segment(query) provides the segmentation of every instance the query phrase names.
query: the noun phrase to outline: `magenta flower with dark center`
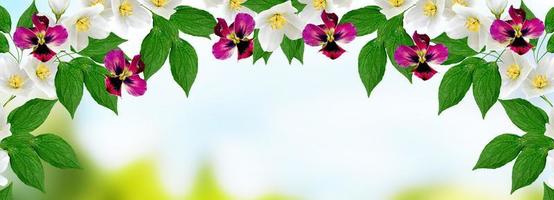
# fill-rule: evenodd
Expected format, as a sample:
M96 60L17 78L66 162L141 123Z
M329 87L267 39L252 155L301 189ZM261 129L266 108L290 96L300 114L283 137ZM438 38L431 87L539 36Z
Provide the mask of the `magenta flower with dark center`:
M425 34L418 34L417 31L413 34L413 39L416 45L414 46L407 46L403 45L398 48L395 52L394 57L395 61L402 67L408 68L409 67L413 68L413 73L418 77L425 81L433 77L437 72L428 64L434 64L439 65L446 61L448 57L448 51L447 47L441 44L434 45L430 45L430 38Z
M304 41L307 45L314 46L322 46L321 52L328 57L334 60L341 56L345 51L345 50L340 47L338 43L346 44L352 41L356 38L357 32L356 27L351 23L338 24L339 19L337 15L333 13L327 13L325 10L321 15L324 24L320 25L309 24L304 28L303 33L303 37Z
M125 54L121 50L118 49L108 52L104 59L105 66L108 70L110 74L106 76L105 82L107 91L111 94L121 96L121 89L124 84L128 93L134 96L140 96L144 94L147 89L147 85L145 80L138 75L143 72L145 66L141 59L141 56L139 55L134 56L130 64L125 58Z
M67 40L68 36L68 32L64 27L60 25L56 25L52 27L49 27L49 19L45 16L39 16L35 14L32 16L32 20L34 27L32 28L18 27L14 34L14 44L18 47L22 49L33 49L32 53L34 57L43 62L47 62L57 54L48 47L51 46L60 46Z
M236 15L234 23L228 26L226 21L222 18L218 18L218 22L214 29L215 34L220 37L219 41L213 45L212 52L215 57L222 60L226 59L232 56L234 48L236 47L238 51L238 60L246 58L252 56L254 47L254 43L253 39L247 37L253 33L255 26L255 22L252 16L248 14L244 13L240 13Z
M501 21L503 20L495 20L490 28L490 32L493 39L501 43L508 43L508 45L511 49L513 51L520 55L525 54L534 46L528 42L528 39L535 39L540 37L543 33L545 29L544 23L540 20L536 18L526 20L526 12L522 9L516 9L511 6L509 10L509 14L512 20Z

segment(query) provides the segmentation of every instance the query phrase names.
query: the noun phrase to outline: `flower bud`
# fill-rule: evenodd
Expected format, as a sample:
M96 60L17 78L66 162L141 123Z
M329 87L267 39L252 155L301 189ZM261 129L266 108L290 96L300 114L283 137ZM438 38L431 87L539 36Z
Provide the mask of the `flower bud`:
M495 14L496 19L500 19L502 14L503 14L507 6L508 0L486 0L486 3L489 9L494 16Z
M56 16L57 19L63 15L68 7L70 2L70 0L49 0L49 5L52 11Z

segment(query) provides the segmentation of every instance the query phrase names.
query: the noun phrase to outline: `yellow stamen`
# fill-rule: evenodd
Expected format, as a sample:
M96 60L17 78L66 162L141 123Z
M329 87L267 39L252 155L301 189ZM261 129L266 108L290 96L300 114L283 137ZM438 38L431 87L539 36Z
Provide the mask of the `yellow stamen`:
M45 44L46 40L45 42L45 32L43 31L39 32L36 34L36 35L38 39L38 44L41 45Z
M539 89L542 89L548 86L549 82L546 76L544 75L537 75L533 78L532 83L532 84L535 88Z
M465 0L452 0L452 3L455 4L456 4L466 7L469 5Z
M513 28L515 32L515 37L517 38L522 37L522 25L520 24L516 24L518 25L514 25Z
M230 0L229 3L230 8L236 11L239 11L242 7L242 3L246 2L244 1L246 0Z
M431 0L427 0L423 7L423 12L425 16L435 16L437 12L437 6L434 1Z
M269 22L272 28L275 29L282 29L287 22L286 18L281 14L277 13L278 14L275 14L269 18Z
M90 6L94 6L99 4L104 5L105 0L91 0L90 2Z
M426 52L427 54L426 50L417 50L416 52L419 58L419 62L421 63L425 63L426 61Z
M405 1L406 0L388 0L388 2L391 6L395 7L399 7L403 5Z
M150 0L154 5L155 6L161 8L159 7L163 7L167 4L167 0Z
M133 6L128 0L124 0L119 7L119 12L121 16L129 16L133 14Z
M50 70L45 64L41 63L37 66L35 73L37 77L41 80L44 80L50 76L51 74Z
M471 32L478 32L480 28L480 23L479 19L478 19L474 17L468 17L465 24L466 28Z
M516 64L513 64L509 66L506 72L506 74L510 79L514 80L518 78L520 76L521 70L520 66Z
M125 79L133 75L133 73L129 70L126 68L124 68L123 72L118 76L121 81L127 80Z
M325 9L327 4L326 0L313 0L312 3L313 3L313 7L317 10L323 10Z
M85 32L89 30L91 25L89 17L82 17L78 19L75 24L78 32Z
M232 41L233 41L234 44L239 44L241 40L241 39L237 37L235 33L232 33L228 35L227 38Z
M327 31L326 32L327 38L327 42L332 42L336 39L334 37L334 33L335 31L333 27L332 29L331 29Z
M22 87L24 85L24 81L22 76L15 74L13 75L11 75L8 80L8 86L14 89L18 89Z

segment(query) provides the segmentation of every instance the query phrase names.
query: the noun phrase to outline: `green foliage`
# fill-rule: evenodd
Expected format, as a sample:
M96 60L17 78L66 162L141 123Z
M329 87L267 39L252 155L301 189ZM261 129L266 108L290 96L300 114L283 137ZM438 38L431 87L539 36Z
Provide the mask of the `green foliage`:
M449 52L448 59L442 65L446 65L458 63L469 57L476 55L479 52L477 52L470 48L467 44L467 38L461 39L452 39L450 38L445 34L444 33L432 40L434 43L441 44L445 45L448 49L448 54Z
M4 34L0 33L0 53L5 53L9 52L9 44L7 39Z
M386 17L380 13L380 8L376 6L368 6L366 7L350 11L343 16L340 23L352 23L356 27L358 36L362 36L370 34L376 31L380 27L387 22Z
M127 41L113 33L110 33L108 37L103 39L99 39L89 38L89 45L84 49L79 52L80 55L92 58L93 59L97 62L102 63L104 62L104 56L110 51L117 48L119 45Z
M278 4L280 4L288 0L249 0L242 4L242 5L258 13L271 8L272 7Z
M80 165L78 161L75 153L71 146L59 136L52 134L43 134L35 137L32 143L34 149L42 159L50 164L55 167L65 169L67 168L76 169L80 168Z
M554 190L551 188L545 183L543 184L544 186L544 193L543 200L554 200Z
M4 7L0 6L0 32L7 33L9 33L11 30L11 24L12 26L11 18L9 13Z
M304 43L303 39L292 40L285 36L282 43L281 44L281 48L283 52L287 58L289 62L289 64L292 64L293 59L297 60L301 63L303 63L304 47Z
M107 69L95 63L91 60L87 58L81 57L70 61L75 65L80 67L82 72L84 76L84 83L88 91L91 95L94 100L100 105L105 107L111 110L117 114L117 97L107 92L105 84L105 78L108 73Z
M58 72L56 73L55 82L56 93L61 104L67 109L73 119L76 110L81 100L83 93L83 83L84 79L82 71L80 70L78 66L74 66L73 63L61 62L58 67Z
M255 64L259 59L263 58L265 63L266 65L269 59L272 54L272 52L266 52L262 49L258 39L258 34L259 30L257 28L254 33L254 41L253 60L253 64Z
M172 74L174 79L181 87L185 92L187 96L189 96L191 88L195 80L198 70L198 57L194 48L186 41L181 39L182 40L174 41L169 58L171 69Z
M173 25L177 28L184 33L194 36L204 37L210 40L210 35L213 34L213 31L216 24L216 21L213 15L206 11L198 9L188 6L179 6L175 8L176 12L171 16L170 20Z
M397 70L411 82L413 73L412 72L412 68L407 68L399 66L394 59L394 54L397 48L402 45L413 45L412 38L406 32L403 27L403 15L399 15L392 18L378 28L378 40L382 41L386 49L387 54L393 65Z
M484 168L489 169L495 169L501 167L515 159L523 148L524 146L520 136L512 134L504 134L499 136L498 136L486 145L480 156L474 169L480 169Z
M155 14L153 14L153 26L149 33L142 42L140 52L142 61L145 63L144 75L146 80L153 76L164 64L169 54L173 41L178 40L178 31L169 21L162 17Z
M28 101L23 105L13 110L8 116L8 121L11 125L11 132L14 134L24 133L28 133L34 130L40 126L47 118L50 112L56 101L56 100L33 99Z
M12 184L9 184L9 185L1 190L0 191L0 200L11 200L13 199L12 188L13 187Z
M554 8L551 8L548 12L545 18L545 31L548 33L553 33L554 31Z
M32 19L32 15L38 13L38 11L34 0L33 0L29 7L26 9L20 17L17 24L17 27L24 27L28 28L33 27Z
M362 49L359 55L358 60L358 67L359 75L366 89L368 98L373 90L381 81L384 75L387 62L387 55L385 51L385 47L383 46L383 42L377 39L374 39L366 44Z
M541 109L533 105L529 102L525 100L521 99L514 99L510 100L500 100L500 101L506 112L511 121L518 127L522 130L528 133L534 133L543 134L545 131L545 124L548 123L548 117L545 112Z
M554 37L550 37L547 43L547 49L546 47L547 52L552 53L554 53Z
M544 169L546 162L546 158L548 154L547 150L542 149L532 148L525 148L517 158L513 167L512 174L512 193L521 188L529 185L535 181Z
M28 148L16 148L8 149L8 153L10 157L10 164L13 171L22 182L30 186L40 190L44 192L44 172L42 164L38 155L32 148L26 147Z
M478 106L482 114L483 119L484 118L489 109L497 102L500 93L501 83L502 82L500 74L496 62L491 62L487 64L480 66L476 68L473 74L473 95Z
M483 67L486 65L485 61L479 58L470 58L465 60L461 63L449 69L445 74L443 78L439 87L439 114L445 110L453 106L458 104L464 97L469 89L472 83L474 78L473 73L476 68Z

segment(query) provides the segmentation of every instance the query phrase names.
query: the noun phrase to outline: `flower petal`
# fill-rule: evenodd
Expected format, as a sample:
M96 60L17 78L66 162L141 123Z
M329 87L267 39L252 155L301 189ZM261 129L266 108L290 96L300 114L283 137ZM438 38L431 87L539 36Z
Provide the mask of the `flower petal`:
M62 44L66 41L68 37L68 33L66 29L62 26L61 25L57 25L52 27L51 27L46 30L45 41L47 44L51 44L57 46L58 46Z
M115 73L116 74L120 74L125 66L127 61L125 60L125 56L122 50L118 49L116 49L107 53L104 59L104 63L106 68L111 72Z
M244 13L239 13L235 18L234 26L234 30L237 37L241 39L251 34L254 30L255 26L255 22L252 16L248 14Z
M36 14L33 14L32 17L32 21L37 31L44 31L48 28L49 24L49 19L45 16L40 16Z
M522 9L515 9L512 4L512 6L509 9L509 14L513 21L517 24L523 23L523 22L526 18L526 14L524 10Z
M325 55L331 59L334 60L340 57L345 51L345 50L340 47L336 42L328 42L320 51Z
M336 27L334 37L335 41L343 43L348 43L352 41L356 38L357 32L356 27L351 23L344 23L346 24L341 24Z
M311 46L321 46L322 44L323 43L327 41L327 36L323 29L320 27L313 24L307 24L303 31L303 39L305 43Z
M523 25L522 30L523 37L529 38L533 39L538 38L544 33L545 27L544 23L540 20L536 18L533 19L525 21Z
M426 57L427 62L428 62L440 65L441 64L448 59L448 48L445 46L441 44L437 44L439 45L432 45L428 47Z
M512 26L508 23L504 21L500 20L495 20L491 26L490 31L490 33L493 39L501 43L504 43L515 37L515 32Z
M515 52L520 55L523 55L527 53L533 46L523 38L521 37L519 37L515 39L514 40L510 45L511 50Z
M428 80L434 76L437 72L437 71L432 68L426 62L418 65L419 66L414 69L414 75L415 75L425 81Z
M33 31L29 29L21 27L17 28L14 34L14 38L13 38L15 46L16 46L23 49L28 49L38 44L38 39Z
M117 77L106 77L105 80L106 89L110 94L118 96L121 96L121 91L122 81Z
M415 31L412 37L416 45L419 49L427 49L428 46L430 42L430 39L428 35L424 34L418 34L417 31Z
M135 96L141 96L146 92L147 88L147 84L145 80L143 79L138 75L134 75L127 78L122 82L125 83L127 92L132 95Z
M129 70L134 74L138 74L144 71L145 64L144 63L141 59L141 55L135 55L133 58L129 67Z
M48 61L56 55L57 54L45 45L44 44L42 45L38 45L34 50L32 53L34 57L43 62L47 62Z
M220 40L212 46L212 53L215 57L216 58L222 60L229 58L233 53L232 51L235 46L234 42L225 38L220 38Z
M328 13L325 11L321 13L321 18L324 23L325 24L327 28L332 29L330 28L335 28L338 23L338 16L334 13Z
M218 18L217 19L218 22L214 28L214 34L220 37L228 37L226 36L230 34L229 26L225 20L226 19Z
M410 47L402 45L395 51L394 58L397 63L402 67L410 67L417 64L419 62L419 58L417 54L412 47Z
M237 43L238 55L238 60L239 60L250 57L253 53L254 47L254 41L252 40L249 40L245 41L241 41L238 45Z

